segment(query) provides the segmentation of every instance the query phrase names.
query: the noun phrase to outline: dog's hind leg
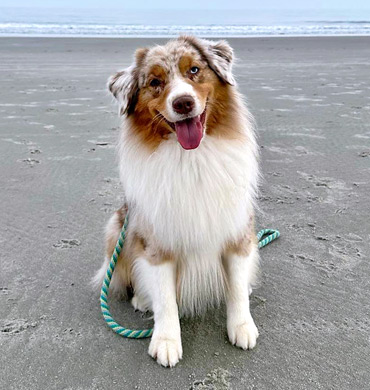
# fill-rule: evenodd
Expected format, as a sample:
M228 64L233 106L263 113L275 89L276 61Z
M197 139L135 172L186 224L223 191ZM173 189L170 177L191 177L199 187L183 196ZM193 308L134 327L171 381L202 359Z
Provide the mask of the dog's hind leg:
M104 279L112 255L121 231L127 211L127 206L123 206L118 210L116 211L108 221L105 231L105 258L103 264L92 279L92 283L96 288L100 288ZM110 285L110 292L117 296L126 296L127 294L128 281L126 276L127 272L122 261L122 254L121 254L117 264L115 272L114 271Z
M132 298L131 303L135 310L137 310L144 313L151 309L149 304L148 306L148 302L144 299L136 292Z

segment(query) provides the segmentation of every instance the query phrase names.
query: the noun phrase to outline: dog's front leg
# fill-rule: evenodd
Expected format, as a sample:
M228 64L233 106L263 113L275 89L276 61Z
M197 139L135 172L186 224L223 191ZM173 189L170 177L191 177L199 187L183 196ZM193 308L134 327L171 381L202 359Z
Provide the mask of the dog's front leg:
M152 304L152 308L154 313L154 329L148 352L160 365L174 367L182 357L182 350L180 326L177 302L176 301L176 264L172 261L165 261L158 264L152 264L146 261L146 266L142 267L141 271L146 273L144 279L150 283L149 292Z
M250 285L258 266L258 248L254 243L250 243L248 254L237 254L237 252L228 252L224 257L228 280L228 288L226 304L227 304L227 327L229 339L232 344L244 349L251 349L255 346L258 335L258 331L250 312L249 301Z

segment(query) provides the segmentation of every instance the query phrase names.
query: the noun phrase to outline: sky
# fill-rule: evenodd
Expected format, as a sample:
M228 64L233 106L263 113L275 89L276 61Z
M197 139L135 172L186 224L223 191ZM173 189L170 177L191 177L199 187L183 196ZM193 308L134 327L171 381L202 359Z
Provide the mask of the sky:
M133 1L125 0L60 0L1 0L1 6L6 7L37 7L48 8L52 7L71 8L100 8L141 9L222 9L274 9L278 8L299 10L320 8L323 9L370 9L370 0L295 0L217 0L188 0L184 1L168 0L137 0Z

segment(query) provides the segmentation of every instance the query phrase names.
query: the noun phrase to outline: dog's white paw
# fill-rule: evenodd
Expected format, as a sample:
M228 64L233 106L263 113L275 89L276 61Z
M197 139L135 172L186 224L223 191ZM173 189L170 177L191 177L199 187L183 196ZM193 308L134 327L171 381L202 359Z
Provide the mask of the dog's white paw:
M163 337L158 337L153 335L150 343L148 353L160 364L165 367L174 367L179 361L182 357L182 348L181 339L171 339Z
M251 319L239 325L234 325L230 324L228 327L228 334L231 344L235 345L245 350L254 348L256 344L256 341L259 335L258 330L252 318Z
M135 294L132 299L131 302L135 310L138 310L144 313L149 310L148 309L148 308L145 301L142 298L141 300L137 294Z

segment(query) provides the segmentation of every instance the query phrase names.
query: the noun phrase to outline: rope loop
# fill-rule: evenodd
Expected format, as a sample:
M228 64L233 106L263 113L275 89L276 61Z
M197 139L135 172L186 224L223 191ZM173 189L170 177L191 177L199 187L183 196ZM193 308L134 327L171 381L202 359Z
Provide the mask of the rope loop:
M100 302L101 311L108 326L116 333L123 337L138 339L151 337L154 329L134 330L126 328L120 325L115 321L110 312L110 308L108 302L108 298L109 288L115 267L123 247L126 236L128 221L128 213L127 213L120 235L106 272L101 289ZM270 229L262 229L257 233L258 243L258 248L262 248L280 236L280 232L278 230Z

